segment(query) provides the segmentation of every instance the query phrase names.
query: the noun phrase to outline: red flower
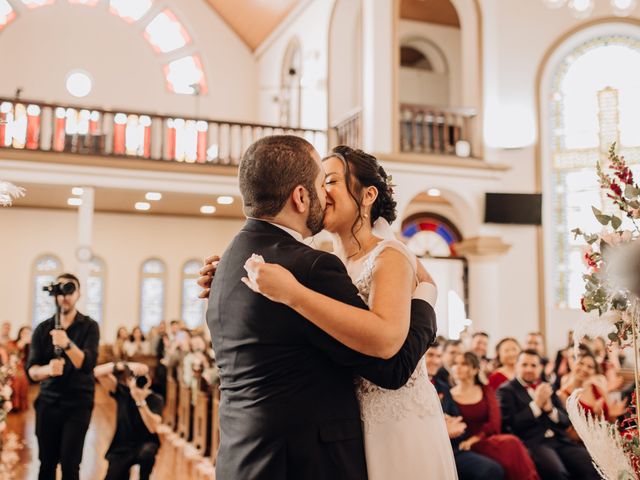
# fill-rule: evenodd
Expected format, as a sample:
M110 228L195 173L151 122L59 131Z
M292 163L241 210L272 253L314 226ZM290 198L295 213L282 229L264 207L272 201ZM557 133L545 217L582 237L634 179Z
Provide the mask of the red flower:
M597 263L593 260L588 252L587 251L584 255L584 257L585 261L589 267L593 268L597 268Z
M622 195L622 191L620 186L616 183L612 182L610 186L610 188L618 197Z
M585 299L586 298L582 297L580 302L581 304L581 308L584 312L588 311L586 309L585 303Z

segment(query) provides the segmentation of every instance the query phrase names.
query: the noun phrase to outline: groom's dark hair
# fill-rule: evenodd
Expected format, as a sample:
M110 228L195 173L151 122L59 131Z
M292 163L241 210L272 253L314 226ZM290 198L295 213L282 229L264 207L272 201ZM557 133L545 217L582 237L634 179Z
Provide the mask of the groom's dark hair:
M313 146L303 138L291 135L277 135L263 138L253 143L244 154L239 165L239 186L243 199L245 216L258 218L273 217L281 211L292 192L300 184L312 193L315 193L314 183L320 169L312 157Z

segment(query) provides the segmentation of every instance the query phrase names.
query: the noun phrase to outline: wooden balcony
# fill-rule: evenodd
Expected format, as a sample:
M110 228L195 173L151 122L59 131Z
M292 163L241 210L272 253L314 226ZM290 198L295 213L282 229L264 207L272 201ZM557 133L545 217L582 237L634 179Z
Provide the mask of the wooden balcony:
M186 164L199 165L203 168L212 167L219 171L225 167L234 167L229 170L235 174L235 169L248 146L259 138L276 134L291 134L305 138L322 152L326 151L327 140L325 131L232 121L218 120L122 110L110 110L86 106L54 104L35 101L0 98L0 152L4 152L5 156L20 159L34 158L39 160L56 154L75 164L98 164L104 166L146 165L146 168L166 170L171 165L170 171L180 170L180 165L193 172Z

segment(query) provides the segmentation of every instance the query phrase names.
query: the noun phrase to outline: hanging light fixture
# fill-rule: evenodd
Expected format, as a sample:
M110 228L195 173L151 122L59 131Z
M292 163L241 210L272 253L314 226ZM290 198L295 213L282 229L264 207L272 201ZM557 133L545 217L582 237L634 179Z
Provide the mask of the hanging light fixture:
M541 0L544 5L551 9L559 9L565 6L569 9L574 16L578 18L586 18L592 13L595 7L595 0ZM610 0L610 5L615 15L623 17L629 16L636 8L638 4L638 0Z
M629 15L635 9L637 5L637 0L611 0L611 6L613 9L615 15L624 17Z
M568 5L574 15L579 18L584 18L590 15L593 10L595 5L594 0L570 0Z

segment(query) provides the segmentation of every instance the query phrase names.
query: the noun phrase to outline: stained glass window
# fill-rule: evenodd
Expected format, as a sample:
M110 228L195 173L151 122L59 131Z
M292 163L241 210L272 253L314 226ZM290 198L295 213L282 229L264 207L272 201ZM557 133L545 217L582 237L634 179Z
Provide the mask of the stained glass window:
M164 317L164 313L166 273L165 263L158 259L149 259L142 264L141 288L140 326L144 333L147 333L152 327L160 324Z
M199 275L199 270L201 266L201 262L194 260L190 260L185 263L182 270L182 306L181 310L183 319L189 329L193 329L199 327L204 321L206 302L198 297L201 290L196 282Z
M144 34L145 38L153 47L156 51L164 53L170 52L185 46L190 42L189 35L171 10L167 9L155 16L147 26Z
M206 93L207 88L202 64L199 57L193 55L180 58L171 62L163 67L169 90L176 93L185 94L192 94L196 93L202 94ZM194 87L198 89L197 93L195 88Z
M55 305L55 300L47 292L43 291L43 287L53 282L62 271L62 265L60 260L56 257L52 255L44 255L37 258L34 264L34 304L32 322L34 328L41 322L54 315L56 310Z
M0 30L5 26L9 24L13 20L17 17L15 12L9 3L5 0L0 0Z
M105 274L105 268L104 263L101 259L94 257L91 262L90 267L90 271L85 292L87 296L86 303L86 313L92 318L100 324L102 324L104 308Z
M596 171L597 161L606 164L607 152L612 142L616 142L620 152L636 172L640 163L640 131L637 127L640 123L640 81L640 39L623 36L597 37L582 45L565 57L555 73L551 98L552 191L553 219L549 228L554 228L553 263L554 267L555 303L560 308L579 308L584 285L582 278L585 268L583 261L583 241L574 239L571 230L577 228L595 233L602 228L593 217L591 205L613 214L613 207L598 186Z

